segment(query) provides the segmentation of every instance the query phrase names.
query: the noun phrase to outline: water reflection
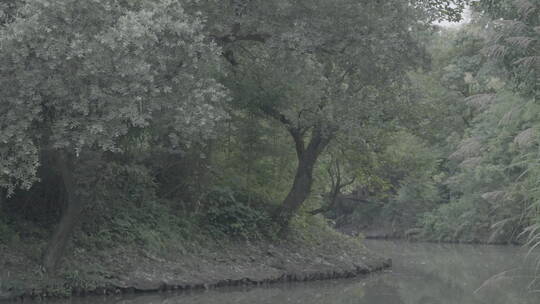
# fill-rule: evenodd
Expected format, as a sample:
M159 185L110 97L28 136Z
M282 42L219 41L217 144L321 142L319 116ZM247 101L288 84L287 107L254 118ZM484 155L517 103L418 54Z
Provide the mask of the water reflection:
M446 245L415 243L391 242L373 242L368 242L368 246L375 251L392 257L395 261L392 275L383 275L380 279L395 289L400 296L400 303L491 303L503 303L507 304L518 303L540 303L540 294L534 293L535 259L533 255L527 256L526 251L520 247L500 246L466 245ZM375 295L370 301L374 303L379 303Z
M380 254L394 258L393 270L358 280L345 280L275 285L265 288L222 289L184 294L174 294L170 293L114 298L90 298L75 299L69 302L80 304L185 304L245 304L249 303L274 304L297 303L324 304L449 304L500 304L517 304L540 303L540 293L533 292L535 267L534 258L526 258L526 253L523 249L515 247L468 245L445 245L380 241L368 241L367 246Z

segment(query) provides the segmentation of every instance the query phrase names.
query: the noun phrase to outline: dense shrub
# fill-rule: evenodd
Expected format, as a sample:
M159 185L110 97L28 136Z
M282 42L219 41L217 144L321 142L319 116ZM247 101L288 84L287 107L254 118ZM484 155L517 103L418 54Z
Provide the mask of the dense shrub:
M220 235L222 234L234 237L239 237L247 239L267 237L273 235L277 227L272 221L270 211L266 209L268 205L255 201L249 206L245 200L247 198L245 194L235 193L231 188L214 188L206 197L207 208L203 217L203 222L210 228L211 232Z
M14 238L16 234L11 227L7 224L5 219L0 210L0 244L7 244Z

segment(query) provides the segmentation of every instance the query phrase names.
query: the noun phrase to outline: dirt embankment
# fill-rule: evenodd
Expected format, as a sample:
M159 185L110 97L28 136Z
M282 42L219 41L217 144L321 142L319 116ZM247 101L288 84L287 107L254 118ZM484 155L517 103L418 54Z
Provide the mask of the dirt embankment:
M177 252L157 253L129 247L123 247L93 252L77 250L65 260L64 266L56 276L49 276L43 273L39 265L30 259L7 247L0 248L0 299L39 298L91 294L109 294L143 291L202 289L224 286L268 284L277 282L294 281L304 281L351 277L367 274L391 266L391 261L377 255L349 237L336 233L314 240L294 240L275 242L230 242L199 247L191 252Z

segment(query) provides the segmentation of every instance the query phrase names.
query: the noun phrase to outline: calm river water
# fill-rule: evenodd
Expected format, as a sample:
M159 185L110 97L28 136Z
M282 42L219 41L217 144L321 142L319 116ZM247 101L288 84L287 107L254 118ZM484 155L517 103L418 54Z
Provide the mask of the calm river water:
M284 284L279 284L263 288L222 289L181 294L167 293L114 298L91 297L71 300L74 304L218 304L250 304L254 303L271 304L304 303L309 304L426 304L442 303L461 304L483 303L490 304L517 304L540 303L540 292L535 292L540 286L535 280L536 256L527 254L526 250L519 247L471 245L447 245L385 241L366 241L368 247L374 251L393 259L393 269L360 279Z

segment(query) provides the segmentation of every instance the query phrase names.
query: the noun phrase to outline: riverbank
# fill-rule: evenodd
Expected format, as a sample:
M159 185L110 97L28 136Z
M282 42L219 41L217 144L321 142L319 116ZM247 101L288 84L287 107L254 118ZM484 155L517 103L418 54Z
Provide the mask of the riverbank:
M30 298L64 297L74 295L99 294L110 294L172 290L208 289L223 286L252 285L291 281L306 281L339 278L347 278L370 273L390 266L390 261L368 250L359 240L344 235L328 228L323 230L317 229L292 233L288 239L271 241L265 240L251 241L209 240L203 244L185 244L183 252L153 252L132 246L124 246L92 251L86 251L79 248L72 248L57 275L52 276L45 274L37 261L18 249L6 246L0 247L0 299L7 300Z
M437 243L460 244L472 244L495 245L507 245L522 246L526 244L527 240L525 235L520 235L511 239L497 238L494 231L487 230L475 235L470 236L456 235L456 238L438 238L428 233L423 228L397 227L393 227L389 225L374 225L357 227L353 225L346 225L336 228L339 232L352 237L360 237L364 239L375 240L404 240L414 242Z

